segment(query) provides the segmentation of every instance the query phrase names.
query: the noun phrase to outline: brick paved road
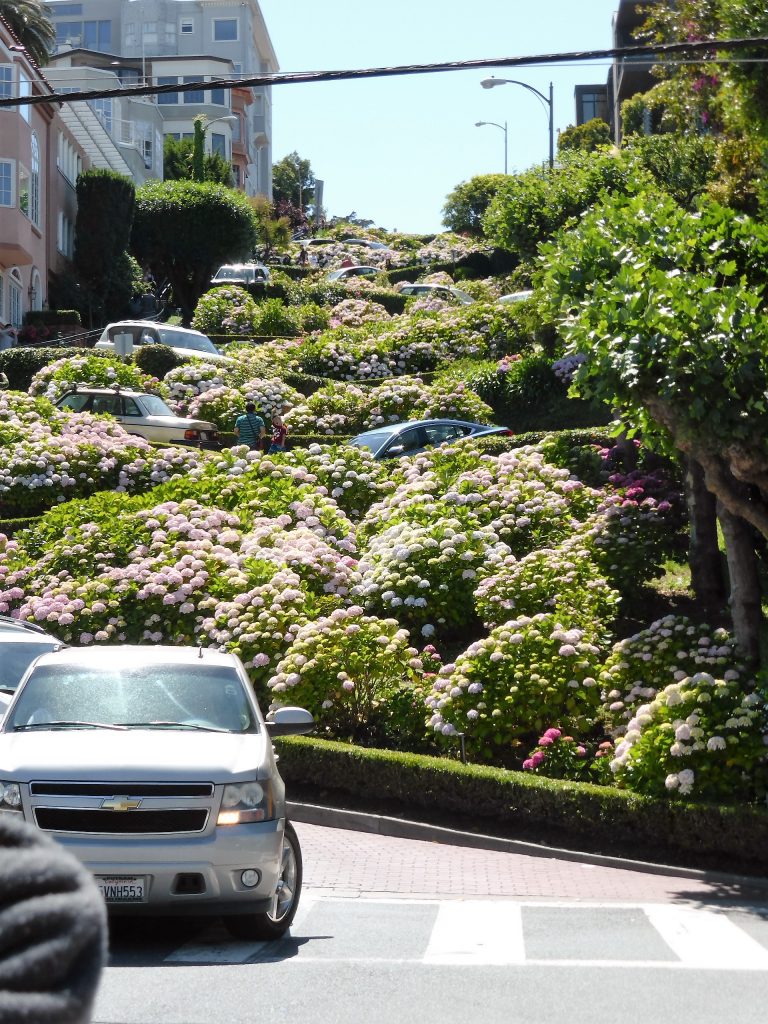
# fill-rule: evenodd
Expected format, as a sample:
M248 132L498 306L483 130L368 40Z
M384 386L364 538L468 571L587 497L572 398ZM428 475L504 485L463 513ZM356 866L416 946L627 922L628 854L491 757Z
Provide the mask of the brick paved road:
M482 850L353 831L295 822L304 855L304 884L307 889L338 897L427 898L504 898L524 900L707 903L722 901L768 902L768 887L670 876L551 858Z

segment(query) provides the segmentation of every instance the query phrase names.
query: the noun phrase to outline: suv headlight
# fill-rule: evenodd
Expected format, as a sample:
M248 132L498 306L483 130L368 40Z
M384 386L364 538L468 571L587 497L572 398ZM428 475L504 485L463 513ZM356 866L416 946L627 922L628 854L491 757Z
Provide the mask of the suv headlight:
M21 811L21 796L19 783L0 781L0 812L5 811Z
M220 826L266 821L274 818L274 805L271 782L268 780L254 781L225 785L217 821Z

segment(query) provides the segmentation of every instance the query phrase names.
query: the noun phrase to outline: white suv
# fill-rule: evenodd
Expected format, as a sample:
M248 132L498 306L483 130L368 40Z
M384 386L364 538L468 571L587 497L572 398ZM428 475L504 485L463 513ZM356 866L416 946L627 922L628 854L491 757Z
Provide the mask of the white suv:
M221 915L231 932L238 938L277 939L288 929L298 906L302 876L301 852L294 830L286 820L284 787L271 746L274 736L310 732L313 717L301 708L281 708L265 723L241 661L234 655L209 649L156 646L71 648L40 657L22 682L0 727L0 813L18 816L58 840L91 870L112 913Z
M115 336L130 335L133 345L138 347L153 344L168 345L178 356L199 358L209 362L232 362L229 358L221 353L206 335L191 329L151 321L128 320L107 324L94 346L97 350L115 352Z
M55 404L60 408L75 412L84 412L108 414L116 418L128 433L140 436L155 443L189 445L201 448L217 450L221 447L217 426L211 422L177 416L164 400L157 395L118 388L102 388L87 386L79 386L61 397Z

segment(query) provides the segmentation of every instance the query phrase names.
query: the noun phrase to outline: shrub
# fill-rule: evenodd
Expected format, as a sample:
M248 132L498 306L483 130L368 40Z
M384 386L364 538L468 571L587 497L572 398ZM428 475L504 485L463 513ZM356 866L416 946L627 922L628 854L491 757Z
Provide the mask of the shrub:
M610 766L613 744L609 741L580 740L565 734L558 727L549 727L539 739L537 745L522 765L523 770L545 777L606 785L613 781Z
M291 306L287 306L278 299L266 299L265 301L257 305L253 321L253 330L255 335L262 337L291 337L298 336L301 332L301 317L296 308Z
M31 395L43 395L53 402L77 385L105 386L107 387L116 385L137 390L162 390L158 381L135 366L124 363L119 358L109 354L105 357L93 354L78 354L64 357L41 368L33 377L29 389Z
M254 324L256 317L256 304L246 289L231 284L214 288L202 295L197 304L192 321L192 328L209 335L230 336L249 336L254 334Z

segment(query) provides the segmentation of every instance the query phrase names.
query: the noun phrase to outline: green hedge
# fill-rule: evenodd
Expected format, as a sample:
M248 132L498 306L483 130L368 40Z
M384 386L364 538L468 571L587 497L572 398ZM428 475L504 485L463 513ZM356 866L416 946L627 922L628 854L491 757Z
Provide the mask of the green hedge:
M36 516L30 516L28 517L21 517L6 519L0 519L0 534L4 534L8 537L12 537L16 533L26 528L39 520L42 517Z
M10 388L14 390L27 391L36 372L58 359L73 355L73 347L17 347L0 352L0 370L7 375ZM97 356L103 355L111 357L112 353L102 353L96 350L92 350L87 354Z
M23 325L46 326L54 324L73 324L77 325L81 324L81 320L79 312L73 309L65 310L46 309L44 310L31 310L25 313L23 319Z
M746 873L765 874L768 867L768 812L762 809L656 800L613 788L562 781L435 757L359 747L305 737L275 741L280 755L280 770L289 790L300 786L302 798L325 798L324 790L332 791L336 803L360 806L413 819L449 821L456 828L538 840L584 850Z

